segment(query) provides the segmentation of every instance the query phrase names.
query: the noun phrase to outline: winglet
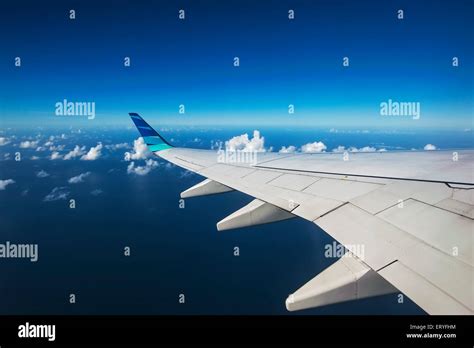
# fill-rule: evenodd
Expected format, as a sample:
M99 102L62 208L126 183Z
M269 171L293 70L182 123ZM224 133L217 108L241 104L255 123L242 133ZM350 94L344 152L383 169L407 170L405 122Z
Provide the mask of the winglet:
M167 149L174 147L170 144L157 132L139 115L136 113L129 113L131 118L148 147L151 152L159 151Z

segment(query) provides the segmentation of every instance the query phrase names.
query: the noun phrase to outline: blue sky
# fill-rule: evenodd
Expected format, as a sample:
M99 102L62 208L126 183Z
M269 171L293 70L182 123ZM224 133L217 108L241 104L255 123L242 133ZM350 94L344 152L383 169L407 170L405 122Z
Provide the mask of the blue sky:
M127 112L134 111L165 124L214 125L230 124L341 127L412 128L471 128L473 111L473 32L471 24L474 5L472 1L358 1L206 1L172 2L92 1L46 2L21 1L1 4L0 34L2 45L0 52L0 111L3 122L36 125L52 124L65 126L92 121L56 117L54 104L62 100L95 102L97 115L93 123L128 123ZM379 115L380 103L389 99L421 103L421 119L416 121L406 117L385 118ZM186 10L186 20L180 21L177 17L180 8ZM288 9L295 9L295 19L291 22L287 17ZM125 68L122 63L125 56L131 57L131 67ZM350 60L350 67L342 67L342 59L346 55ZM404 9L404 20L397 20L397 9ZM295 115L288 115L288 104L295 104ZM76 9L76 20L68 18L70 8ZM21 69L13 65L17 55L22 59ZM451 65L453 55L459 58L459 66L455 68ZM180 103L186 106L186 115L177 113ZM240 57L240 67L233 67L234 56Z

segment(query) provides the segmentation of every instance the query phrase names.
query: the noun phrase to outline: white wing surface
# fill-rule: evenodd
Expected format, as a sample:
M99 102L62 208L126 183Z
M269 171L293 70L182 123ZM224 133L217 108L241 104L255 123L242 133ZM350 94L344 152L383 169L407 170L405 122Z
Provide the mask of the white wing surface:
M473 260L474 224L474 150L406 152L352 153L348 155L331 153L299 154L259 153L248 162L234 161L242 153L225 156L222 152L172 147L135 113L130 115L151 150L161 158L205 177L205 181L185 191L182 197L189 197L237 190L256 198L253 202L218 223L219 230L242 227L283 220L297 216L313 222L350 251L342 258L290 295L286 301L287 310L297 310L400 291L409 297L429 314L474 314L474 267Z

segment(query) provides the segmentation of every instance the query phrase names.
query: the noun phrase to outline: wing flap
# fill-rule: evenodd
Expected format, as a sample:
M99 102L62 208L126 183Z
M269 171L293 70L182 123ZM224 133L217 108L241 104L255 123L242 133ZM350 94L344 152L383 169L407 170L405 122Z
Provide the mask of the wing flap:
M364 262L412 299L421 298L429 285L433 288L431 292L437 296L443 296L452 299L446 302L454 305L440 308L429 302L415 302L429 313L458 314L473 310L472 298L473 294L473 268L471 264L464 262L466 259L459 258L430 244L445 245L443 238L452 238L453 233L465 234L468 238L472 238L472 223L467 221L463 231L454 232L441 226L438 232L445 235L436 236L436 231L431 229L427 226L416 229L411 229L411 224L399 227L348 203L314 222L344 246L363 246L364 254L359 256ZM393 269L392 264L404 265L407 276L405 280L402 275L394 276L394 273L383 270ZM410 206L406 206L405 211L412 212L421 220L430 220L432 216L423 216L415 211ZM472 245L467 238L460 252L465 253ZM417 279L412 283L406 279ZM407 232L405 228L411 230L414 234Z
M355 256L348 252L337 261L308 282L295 292L288 297L286 301L286 306L289 311L318 307L326 305L392 293L398 290L388 282Z
M472 229L473 225L471 219L425 203L411 199L407 199L401 207L397 206L392 207L376 215L394 226L406 232L430 246L450 256L458 259L472 266L473 262Z
M397 287L401 291L428 313L436 315L456 314L465 315L472 315L473 311L460 303L446 293L441 289L430 282L398 261L377 272L382 276Z

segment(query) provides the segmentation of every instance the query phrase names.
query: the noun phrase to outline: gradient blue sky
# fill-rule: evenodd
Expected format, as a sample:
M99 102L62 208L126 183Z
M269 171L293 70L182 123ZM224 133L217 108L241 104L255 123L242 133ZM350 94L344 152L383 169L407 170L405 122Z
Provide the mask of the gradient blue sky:
M49 123L66 126L71 124L130 123L126 113L133 111L164 124L214 125L230 124L344 127L371 127L382 128L419 127L464 129L473 127L473 21L474 1L464 1L265 1L191 1L7 1L0 4L0 112L2 122L41 125ZM95 101L97 115L94 121L54 117L54 105L65 98L71 101ZM399 101L421 102L421 119L380 117L379 105L390 98ZM287 19L287 9L294 9L297 17L292 22ZM186 21L180 21L177 17L180 8L186 9ZM131 57L132 66L126 69L122 63L125 56ZM453 55L460 58L460 66L454 69L451 64ZM288 104L294 104L297 112L290 117L287 111ZM344 56L350 57L350 68L344 68L341 61ZM398 8L405 11L405 19L400 21L396 17ZM241 57L241 67L233 67L233 56ZM22 57L22 68L14 67L15 56ZM70 8L76 9L76 19L72 21L68 17ZM186 105L186 115L178 114L178 104Z

